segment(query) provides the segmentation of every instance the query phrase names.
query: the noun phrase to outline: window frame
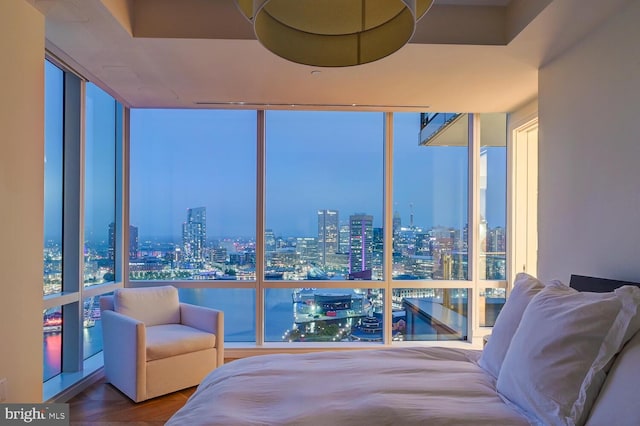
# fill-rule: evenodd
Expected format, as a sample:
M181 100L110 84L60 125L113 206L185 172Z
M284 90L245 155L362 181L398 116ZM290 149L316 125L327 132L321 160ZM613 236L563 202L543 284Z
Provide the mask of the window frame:
M130 161L129 151L130 137L130 109L116 96L116 123L114 131L118 138L116 144L115 183L116 187L115 212L116 232L115 281L87 287L82 283L84 227L84 203L85 87L88 80L47 51L44 59L64 71L64 106L63 141L64 145L63 258L63 292L43 296L43 309L62 306L64 320L62 373L44 383L44 397L48 400L99 369L103 365L101 352L84 361L82 335L82 304L84 299L109 293L118 288L150 286L167 284L180 288L242 288L255 290L255 342L245 343L230 342L225 350L228 357L239 357L267 352L292 352L337 349L370 348L407 345L481 347L482 338L491 328L479 326L478 296L481 289L496 288L509 290L513 259L512 218L507 214L507 280L480 280L477 259L479 255L479 199L480 123L478 114L469 113L468 226L468 259L469 265L468 280L396 280L392 279L393 202L393 112L384 112L383 135L383 279L367 281L304 281L304 285L325 289L340 288L364 289L373 288L384 290L383 343L309 343L265 342L264 335L265 293L266 289L288 289L301 287L301 281L277 281L265 280L265 196L266 110L256 110L256 279L252 281L129 281L129 255ZM463 288L468 290L468 341L418 341L396 342L392 341L392 289L409 288ZM507 209L511 211L512 194L509 185L512 180L513 160L510 152L513 141L510 136L507 141Z
M103 365L101 352L85 359L83 352L83 300L89 297L98 297L124 286L122 262L124 213L125 205L123 201L126 194L123 184L127 167L128 137L127 129L128 110L119 99L115 98L115 110L116 124L114 130L116 141L115 181L116 213L116 281L85 287L83 282L84 254L84 147L86 142L85 133L85 88L88 81L47 50L44 59L63 71L63 181L62 292L43 296L43 311L61 305L63 318L61 373L43 381L43 395L46 402L79 381L96 372Z
M344 348L370 348L409 345L440 345L470 347L481 347L482 337L490 332L491 327L481 327L479 323L479 311L478 302L480 289L495 288L507 288L507 280L480 280L476 257L480 255L479 238L479 172L480 150L480 115L468 113L469 160L468 181L468 197L469 237L468 244L469 280L393 280L392 273L393 207L393 112L385 112L383 128L384 137L383 162L383 224L385 241L383 255L383 280L359 280L322 281L316 280L294 281L264 280L265 233L266 139L266 110L257 110L256 147L257 156L256 173L256 281L228 281L222 280L200 281L161 281L127 280L126 286L137 287L156 285L172 285L179 288L249 288L255 290L256 312L255 343L227 342L225 351L229 357L241 357L261 352L290 352ZM291 289L301 287L302 283L307 287L326 289L348 288L357 289L380 289L384 291L385 306L382 343L343 342L339 343L312 343L264 342L265 289ZM412 288L455 289L468 289L468 337L466 341L418 341L396 342L392 341L392 312L391 305L393 288ZM122 253L129 253L126 247ZM128 245L128 238L123 242Z

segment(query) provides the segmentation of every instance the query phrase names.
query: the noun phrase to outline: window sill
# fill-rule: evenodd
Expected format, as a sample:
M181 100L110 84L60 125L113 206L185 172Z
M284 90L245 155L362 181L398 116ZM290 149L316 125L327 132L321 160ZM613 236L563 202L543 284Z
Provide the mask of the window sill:
M65 402L102 377L102 369L104 364L102 351L85 360L83 364L83 371L68 373L62 373L54 377L43 383L43 402Z

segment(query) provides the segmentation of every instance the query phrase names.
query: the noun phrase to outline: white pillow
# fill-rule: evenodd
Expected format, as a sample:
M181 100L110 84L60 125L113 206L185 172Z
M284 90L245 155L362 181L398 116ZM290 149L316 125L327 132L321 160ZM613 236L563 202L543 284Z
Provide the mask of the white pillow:
M613 425L618 426L637 426L640 421L640 407L637 388L640 380L640 332L637 332L633 338L627 343L617 357L610 371L594 404L585 426Z
M491 336L487 342L477 363L495 378L497 378L512 338L520 322L525 309L533 297L544 288L544 284L532 276L525 273L518 273L514 282L514 286L505 304L496 319Z
M506 355L497 382L497 389L501 396L521 410L532 422L542 425L582 425L605 378L604 368L623 345L631 322L637 327L635 318L640 302L640 288L629 286L622 287L611 293L578 292L558 282L552 282L534 297L526 309Z
M114 292L114 311L133 318L143 322L148 326L163 324L180 323L180 314L178 290L172 286L157 286L159 287L129 288L116 289Z

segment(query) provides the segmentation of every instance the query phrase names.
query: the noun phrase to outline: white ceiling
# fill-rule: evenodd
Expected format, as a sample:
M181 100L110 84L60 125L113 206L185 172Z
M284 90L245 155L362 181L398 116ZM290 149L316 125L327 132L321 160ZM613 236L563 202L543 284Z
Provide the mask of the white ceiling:
M317 68L288 62L267 51L254 37L251 26L230 0L28 0L45 15L48 50L131 107L185 108L242 107L325 109L358 109L391 110L497 112L510 111L537 96L538 68L572 45L628 0L438 0L419 22L411 42L397 52L377 62L348 68Z

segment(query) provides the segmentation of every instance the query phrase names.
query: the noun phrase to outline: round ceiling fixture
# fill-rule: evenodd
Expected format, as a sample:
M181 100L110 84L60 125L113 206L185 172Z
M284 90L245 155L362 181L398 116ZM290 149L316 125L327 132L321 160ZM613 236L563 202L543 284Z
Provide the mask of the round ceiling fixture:
M240 10L253 25L256 36L262 45L275 54L288 60L301 64L325 67L340 67L364 64L383 58L398 50L410 40L415 30L416 22L427 12L434 0L235 0Z

